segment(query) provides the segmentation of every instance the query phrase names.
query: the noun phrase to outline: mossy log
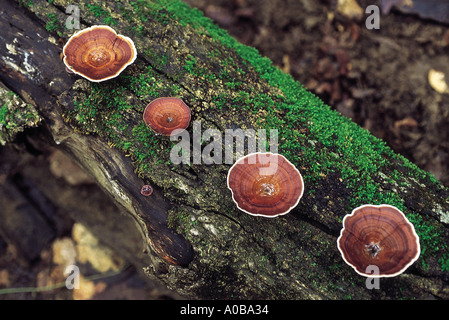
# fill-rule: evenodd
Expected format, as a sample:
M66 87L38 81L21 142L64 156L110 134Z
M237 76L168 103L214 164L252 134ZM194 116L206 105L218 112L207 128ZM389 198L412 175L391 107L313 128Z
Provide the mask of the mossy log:
M146 275L158 279L171 289L188 298L205 299L396 299L449 298L449 191L430 174L421 170L401 156L396 154L383 142L330 108L253 49L240 44L196 10L177 0L110 1L79 1L81 28L105 23L134 40L138 53L138 59L116 78L100 83L93 83L65 71L60 55L63 45L74 30L65 28L67 0L37 0L16 2L1 0L0 26L2 43L0 47L0 80L24 101L37 110L53 144L71 156L92 176L105 192L137 222L152 262L145 269ZM202 131L213 127L224 134L226 129L275 129L278 133L278 151L295 164L304 177L305 193L297 207L286 215L271 219L251 216L238 210L226 185L229 163L206 163L172 164L169 153L177 142L156 134L142 122L142 111L151 100L163 96L175 96L183 99L192 109L192 121L200 121ZM380 289L367 289L365 278L358 275L342 259L336 245L343 217L355 207L366 203L394 205L403 211L414 225L419 236L422 250L420 258L400 276L380 279ZM143 184L153 185L154 193L147 198L139 193ZM202 141L203 149L210 141ZM187 130L193 134L192 124Z

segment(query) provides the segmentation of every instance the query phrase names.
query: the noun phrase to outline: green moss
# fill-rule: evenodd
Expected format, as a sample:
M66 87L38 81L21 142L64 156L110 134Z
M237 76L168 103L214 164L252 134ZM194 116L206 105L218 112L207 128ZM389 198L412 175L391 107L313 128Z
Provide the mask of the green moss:
M409 219L414 223L422 243L422 257L426 258L439 251L441 268L447 268L448 247L442 241L440 226L423 220L420 212L412 212L404 202L407 196L391 189L392 185L410 185L410 176L418 181L425 181L428 188L438 190L443 187L432 175L421 170L401 156L395 154L385 143L326 105L292 78L274 66L268 58L262 57L256 49L242 45L200 12L177 0L164 0L150 1L141 0L117 5L117 11L130 26L129 31L144 43L146 32L144 23L150 25L152 21L158 21L169 30L179 25L194 29L209 39L214 39L204 53L179 52L170 55L172 43L154 42L152 47L142 45L144 58L151 62L151 66L134 66L125 70L119 78L100 84L90 84L91 90L85 90L75 102L75 107L67 115L76 126L86 133L96 133L106 138L110 145L118 148L132 157L139 175L151 178L163 173L156 166L161 163L167 163L171 142L154 134L143 123L130 127L126 124L135 110L139 115L150 100L162 96L179 96L188 99L196 110L198 119L207 113L206 108L214 108L227 117L221 124L228 127L237 119L239 110L250 110L252 116L239 125L270 130L277 129L279 134L279 151L297 166L303 174L309 197L315 197L315 190L321 190L328 176L335 176L342 181L342 187L347 188L346 198L339 198L339 203L345 206L334 219L340 222L344 214L349 213L354 207L367 203L379 204L384 203L393 205L404 211ZM89 4L87 8L91 16L109 24L114 24L110 9L105 9L99 4ZM246 78L254 71L272 87L263 92ZM190 77L196 78L191 84L199 83L207 88L201 91L183 87L183 81ZM224 51L213 46L213 41L229 49ZM173 184L168 176L160 176L169 185ZM135 96L140 101L128 101L127 96ZM210 105L201 105L196 101L209 101ZM160 74L169 74L173 79L166 79ZM172 86L165 86L172 80L176 83ZM338 196L338 190L327 190ZM208 86L215 88L212 92L207 91ZM178 62L172 56L181 58ZM49 22L55 17L49 16ZM381 171L387 174L380 176Z
M32 0L18 0L19 6L28 7L32 7L34 4Z
M440 258L438 262L440 263L441 267L441 271L449 271L449 258L448 256L444 256L446 257Z

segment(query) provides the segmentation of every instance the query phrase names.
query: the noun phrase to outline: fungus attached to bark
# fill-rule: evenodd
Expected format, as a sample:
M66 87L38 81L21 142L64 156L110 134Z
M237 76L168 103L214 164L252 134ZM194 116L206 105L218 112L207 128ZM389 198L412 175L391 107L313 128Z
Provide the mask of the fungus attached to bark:
M191 115L190 109L181 99L173 97L161 97L150 102L145 109L143 116L145 123L155 132L162 135L169 136L173 131L177 130L176 134L185 129L189 126Z
M399 275L418 259L420 252L419 238L415 231L414 227L400 210L395 207L388 205L364 205L354 209L351 214L346 215L343 221L343 228L337 242L338 248L345 262L352 267L358 273L363 276L376 278L383 277L391 277ZM377 267L378 272L374 274L368 273L368 269L372 269L373 266Z
M153 192L153 188L149 185L145 185L143 186L142 186L141 190L141 194L145 196L150 196Z
M132 40L125 36L117 34L114 29L107 26L93 26L79 31L72 36L65 45L63 49L63 61L68 70L94 82L98 82L110 79L117 76L129 65L133 63L137 56L136 49Z
M304 183L301 175L294 165L283 156L278 154L268 153L252 153L240 159L230 168L227 178L227 186L231 190L233 199L239 209L251 215L269 217L274 217L288 213L292 209L297 205L304 192Z

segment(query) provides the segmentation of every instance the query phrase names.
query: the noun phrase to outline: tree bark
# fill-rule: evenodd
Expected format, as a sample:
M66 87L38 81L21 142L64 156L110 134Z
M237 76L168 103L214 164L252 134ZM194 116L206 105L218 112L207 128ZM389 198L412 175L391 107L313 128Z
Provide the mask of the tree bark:
M2 31L0 53L0 81L39 113L48 138L46 142L70 155L137 224L147 250L144 270L149 277L159 279L169 288L188 298L203 299L378 299L449 298L448 280L449 258L449 191L435 179L389 149L384 143L332 110L252 49L239 44L198 12L175 0L125 2L107 1L79 1L82 28L99 24L108 24L134 41L138 52L138 59L117 78L99 83L93 83L65 71L60 55L63 45L73 31L65 28L67 0L22 2L1 0L0 27ZM211 164L195 163L176 165L170 161L170 151L175 143L166 137L156 135L143 123L142 112L149 101L162 96L178 96L192 108L192 120L201 122L201 130L215 128L224 134L226 129L277 129L279 133L279 150L303 173L306 190L298 206L288 214L272 219L250 216L237 209L225 183L230 163ZM342 259L336 245L343 217L355 207L367 202L397 205L415 226L423 249L420 258L399 277L381 279L379 289L368 289L364 278L355 273ZM151 184L155 190L150 197L141 196L140 188L145 184ZM106 237L112 247L121 247ZM191 126L187 129L192 136L195 129Z

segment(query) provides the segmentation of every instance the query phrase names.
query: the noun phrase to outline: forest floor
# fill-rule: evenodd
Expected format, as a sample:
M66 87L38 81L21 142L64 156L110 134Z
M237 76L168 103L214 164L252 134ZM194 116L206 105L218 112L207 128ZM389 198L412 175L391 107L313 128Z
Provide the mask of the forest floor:
M360 0L356 2L359 6L338 7L342 1L328 0L184 0L191 5L198 8L242 43L257 48L261 54L270 58L279 67L321 98L329 105L385 141L395 150L422 168L431 172L448 187L449 183L449 91L444 88L444 79L438 78L439 72L446 74L449 82L449 26L430 19L424 19L417 15L406 14L394 8L380 16L379 29L368 29L364 23L370 14L364 13L369 1ZM18 255L16 248L0 239L0 289L7 288L32 287L28 292L18 292L0 295L0 299L169 299L177 298L149 281L136 270L100 244L82 226L70 221L64 221L65 234L32 261L23 261ZM68 261L88 265L86 291L59 289L43 290L48 287L65 281L60 276L60 265ZM48 155L42 162L53 175L58 176L59 153ZM91 250L88 256L102 256L106 261L98 262L82 260L82 250ZM6 169L0 166L0 184L6 176ZM85 181L76 186L81 188L90 183ZM7 154L0 149L0 160ZM15 168L7 168L10 173ZM101 275L94 280L96 273ZM356 1L345 1L352 4Z

